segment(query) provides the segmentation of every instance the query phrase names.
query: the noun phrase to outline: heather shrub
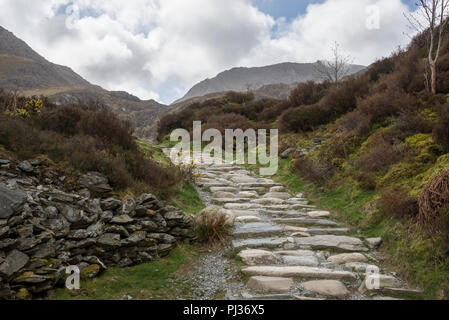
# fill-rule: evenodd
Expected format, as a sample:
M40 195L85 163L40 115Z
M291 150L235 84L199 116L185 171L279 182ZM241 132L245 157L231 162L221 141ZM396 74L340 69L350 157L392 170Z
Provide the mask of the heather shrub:
M331 164L325 161L321 160L314 160L306 158L300 158L293 163L292 170L293 172L300 175L300 176L309 181L317 183L322 184L330 180L336 171L336 168Z
M305 83L300 83L290 94L289 98L289 102L292 107L296 107L304 105L310 105L314 104L318 102L323 98L326 93L327 89L330 87L330 83L327 82L323 83L316 83L312 81L309 81Z
M406 190L398 186L394 187L394 188L384 191L381 196L380 202L379 202L381 210L390 216L401 219L413 218L417 216L419 212L418 199L411 197Z
M226 94L225 97L226 100L231 103L243 104L254 100L254 95L252 92L244 93L231 91Z
M440 117L438 122L435 126L433 130L434 141L445 149L445 151L449 151L449 105L445 105L441 110L440 113Z

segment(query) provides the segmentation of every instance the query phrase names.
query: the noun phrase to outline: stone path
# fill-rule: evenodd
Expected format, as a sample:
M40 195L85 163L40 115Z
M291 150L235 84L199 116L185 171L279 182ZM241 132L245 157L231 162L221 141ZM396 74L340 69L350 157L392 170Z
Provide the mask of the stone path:
M376 248L380 245L381 239L367 239L351 235L349 230L334 220L331 212L324 211L311 205L303 194L292 194L283 186L270 179L257 176L241 167L230 164L211 164L212 160L203 158L203 162L196 161L200 175L197 184L207 206L218 206L225 209L230 219L234 221L233 238L229 250L235 252L237 260L245 265L240 270L244 283L234 283L230 280L225 289L227 299L281 299L304 300L339 299L393 299L404 294L409 296L418 292L407 288L404 282L391 273L383 269L376 260ZM169 155L171 150L166 149L164 154Z

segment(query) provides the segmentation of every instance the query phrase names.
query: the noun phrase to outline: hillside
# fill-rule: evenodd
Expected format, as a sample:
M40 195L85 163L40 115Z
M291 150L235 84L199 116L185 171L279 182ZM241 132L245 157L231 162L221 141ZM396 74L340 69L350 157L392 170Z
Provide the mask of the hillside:
M187 94L181 99L175 102L175 104L191 98L203 96L212 93L231 91L242 92L250 90L256 90L266 85L281 84L287 85L309 81L316 81L320 80L316 72L316 63L282 63L279 64L261 67L247 68L240 67L225 71L219 74L215 77L211 79L207 79L197 84L189 90ZM357 73L366 67L358 65L352 65L349 72L351 74Z
M357 74L336 85L310 82L299 84L291 93L288 99L268 99L256 100L253 93L228 93L214 99L198 102L181 111L162 118L159 139L164 140L172 129L180 127L191 130L192 120L202 120L205 129L215 128L224 133L224 129L280 128L280 152L282 159L275 179L297 192L304 192L317 206L335 212L341 222L372 237L383 237L382 258L410 285L422 288L427 298L444 299L449 296L449 193L449 99L449 40L443 43L441 59L438 66L437 95L427 92L424 81L426 51L419 36L410 45L408 49L399 51L373 64L366 72Z
M63 104L71 102L85 102L94 101L109 107L122 119L129 120L136 128L136 134L145 137L151 137L155 134L150 126L154 123L158 113L167 106L153 100L143 101L125 92L113 92L105 90L88 82L69 68L51 63L37 53L24 42L5 29L0 26L0 88L18 91L28 96L36 95L37 96L44 95L57 104Z

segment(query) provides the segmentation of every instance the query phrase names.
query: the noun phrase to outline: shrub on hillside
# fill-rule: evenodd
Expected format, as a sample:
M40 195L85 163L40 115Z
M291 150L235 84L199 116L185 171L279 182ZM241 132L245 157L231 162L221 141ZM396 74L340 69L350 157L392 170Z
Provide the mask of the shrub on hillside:
M441 110L440 114L440 118L433 130L433 134L435 142L440 145L446 150L444 151L449 151L449 105L445 105Z
M327 90L330 86L330 83L327 82L323 83L316 83L312 81L307 82L298 84L296 88L291 92L289 97L289 101L292 107L298 107L304 105L311 105L316 103L320 101L324 96Z
M254 95L252 92L244 93L231 91L226 94L225 97L226 100L231 103L243 104L254 100Z
M306 158L300 158L293 163L292 169L294 173L298 174L305 179L309 181L317 183L322 184L330 180L336 171L336 168L331 164L325 161L319 160L314 160Z
M383 192L381 196L380 202L380 206L381 210L390 216L401 219L413 218L417 216L419 212L418 199L411 197L408 192L404 189L398 186Z

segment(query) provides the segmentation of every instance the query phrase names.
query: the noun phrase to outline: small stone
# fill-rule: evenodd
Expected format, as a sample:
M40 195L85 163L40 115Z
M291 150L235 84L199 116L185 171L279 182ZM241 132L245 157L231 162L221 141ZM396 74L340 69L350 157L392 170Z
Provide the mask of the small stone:
M398 288L402 286L401 282L396 278L392 276L387 275L375 274L369 274L365 279L359 289L359 292L363 294L371 290L380 290L384 288Z
M319 280L313 281L305 282L301 284L304 289L308 291L322 295L334 297L341 297L348 296L349 292L343 283L339 281L335 280Z
M316 218L330 216L330 212L326 211L312 211L307 213L309 217Z
M100 270L101 270L100 265L96 264L92 264L83 268L80 273L81 278L85 280L94 278L99 274Z
M379 248L382 242L382 238L378 237L379 238L369 238L365 239L368 244L369 245L371 249L375 249Z
M128 198L128 199L124 201L122 208L122 215L131 215L136 208L136 204L137 206L135 199L131 198Z
M29 259L28 255L25 254L17 250L12 250L8 255L4 261L4 262L0 264L0 274L2 274L8 277L12 275L22 269L28 263Z
M289 292L294 285L293 279L289 278L273 277L255 276L251 277L247 284L248 288L258 291L267 292Z

